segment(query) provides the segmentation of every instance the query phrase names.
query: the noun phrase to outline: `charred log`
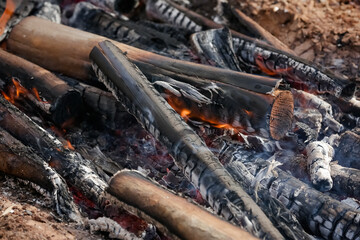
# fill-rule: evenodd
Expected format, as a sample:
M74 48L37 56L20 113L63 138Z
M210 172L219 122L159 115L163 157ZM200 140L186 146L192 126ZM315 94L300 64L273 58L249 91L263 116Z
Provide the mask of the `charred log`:
M230 69L236 71L241 71L238 60L232 45L232 38L229 29L225 28L219 29L205 31L194 33L191 37L191 42L193 47L204 63L218 67Z
M150 26L142 25L141 23L137 23L130 21L121 20L112 16L104 11L86 2L81 2L76 5L73 15L69 20L70 26L104 36L135 47L153 52L156 52L171 57L175 56L176 58L190 60L189 54L190 50L180 41L168 33L159 31ZM179 33L175 36L180 36L180 30ZM184 35L181 39L185 39Z
M7 174L29 181L36 184L50 192L53 200L56 211L60 216L66 219L80 222L81 220L79 213L68 190L66 182L44 161L29 148L24 145L4 130L0 128L0 171Z
M331 176L333 180L334 184L332 191L336 192L339 196L344 195L351 197L353 197L359 199L360 197L360 170L352 168L349 168L343 167L335 163L331 163Z
M182 168L185 174L200 191L202 195L209 203L217 213L223 215L226 219L235 221L254 234L260 237L279 238L283 238L278 231L259 208L242 189L238 187L227 171L223 168L218 160L210 151L203 142L196 134L166 102L152 86L136 66L132 64L120 50L110 42L101 42L99 47L95 47L89 57L94 61L93 66L95 71L99 78L112 92L137 119L153 136L166 146L180 168Z
M360 136L350 131L346 131L343 135L342 133L340 140L338 148L336 150L335 158L339 163L341 165L345 167L349 167L353 168L360 169L359 155L360 153Z
M243 38L234 39L234 47L241 62L257 67L269 75L280 75L286 77L286 80L290 82L294 88L307 90L312 92L323 93L330 93L337 97L342 97L349 99L354 95L355 89L355 83L342 77L338 76L323 68L298 57L262 44Z
M255 239L250 234L222 220L202 209L194 204L189 203L186 199L177 196L165 190L161 186L135 171L121 171L111 178L109 185L109 192L119 200L139 210L137 214L146 218L154 219L176 236L176 239L235 239L244 238ZM133 184L128 184L130 182Z
M82 190L87 197L97 203L101 204L103 192L104 192L107 185L99 176L99 174L94 172L93 167L90 162L82 158L80 155L65 148L61 142L42 128L40 127L29 118L1 97L0 100L0 126L6 130L22 142L22 143L32 147L40 157L47 160L49 165L53 168L72 185Z

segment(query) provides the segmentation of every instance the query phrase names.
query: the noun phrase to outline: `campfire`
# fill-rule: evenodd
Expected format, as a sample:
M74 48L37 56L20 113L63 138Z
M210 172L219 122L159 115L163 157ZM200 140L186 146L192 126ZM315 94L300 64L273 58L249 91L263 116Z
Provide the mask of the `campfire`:
M243 4L237 1L217 0L206 10L196 6L196 1L174 0L116 0L60 1L9 0L0 2L0 151L0 172L26 183L52 200L52 208L59 222L75 222L80 229L90 229L90 234L101 232L103 238L134 239L360 239L360 165L358 161L360 109L357 76L330 71L328 67L305 59L310 54L289 47L243 11ZM0 208L0 218L10 213ZM356 2L351 2L353 8L360 9Z

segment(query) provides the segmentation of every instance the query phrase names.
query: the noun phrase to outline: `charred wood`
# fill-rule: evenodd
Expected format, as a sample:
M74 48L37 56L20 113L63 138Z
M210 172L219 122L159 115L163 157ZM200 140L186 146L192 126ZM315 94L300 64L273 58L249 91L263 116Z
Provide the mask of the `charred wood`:
M341 97L349 99L354 95L355 89L355 83L343 77L337 76L323 68L298 57L277 49L243 38L234 38L234 47L241 62L246 63L244 64L255 66L269 75L280 75L285 77L294 87L294 88L307 90L312 92L323 93L330 93L337 97Z
M333 180L334 184L332 191L336 192L339 196L345 195L351 197L353 197L359 199L360 197L360 171L359 169L349 168L343 167L335 163L331 163L331 176Z
M299 221L305 229L309 229L314 234L325 238L342 239L356 239L360 235L359 228L360 211L355 210L351 207L336 200L322 193L307 185L271 164L261 159L242 158L243 152L240 148L239 150L231 153L232 163L228 166L233 169L232 174L235 174L236 178L251 183L252 179L258 177L256 183L259 189L265 189L271 196L276 198L282 202L288 209L296 215Z
M7 41L7 46L10 51L50 70L62 73L69 76L80 79L88 79L91 74L88 55L93 47L100 42L106 40L106 38L58 24L34 17L29 17L15 26ZM113 43L125 52L130 59L141 67L144 65L152 68L154 72L165 71L184 78L198 79L199 81L206 80L225 83L259 93L267 93L273 91L281 80L277 79L259 76L228 70L169 58L135 48L125 44L114 42ZM72 47L75 43L81 47L74 49ZM42 26L41 29L34 26ZM63 56L61 59L57 56Z
M331 177L330 171L330 162L332 161L334 154L334 149L328 143L321 141L315 141L308 144L306 148L307 160L309 172L312 183L315 187L317 189L322 192L329 191L333 185L333 181Z
M336 151L335 158L339 163L341 165L345 167L349 167L353 168L360 169L360 164L359 160L360 152L360 136L350 131L346 131L343 135L342 133L339 143L338 148L336 148Z
M79 213L68 190L66 182L43 160L33 152L31 148L27 147L1 128L0 129L0 171L7 174L26 180L30 181L50 192L57 213L66 219L80 222L81 220Z
M70 26L104 36L135 47L171 57L177 57L175 58L190 60L191 58L189 54L190 50L183 43L167 33L159 31L150 26L142 25L141 23L137 23L130 21L121 20L112 16L104 11L86 2L81 2L76 5L73 15L69 20ZM180 30L179 32L176 36L180 36Z
M176 239L236 239L243 238L256 239L248 233L222 220L202 209L194 204L189 203L186 199L180 197L162 188L161 186L147 178L138 172L132 171L121 171L111 178L109 185L109 192L118 199L140 211L139 215L147 216L146 218L154 219L176 236ZM128 184L130 182L133 184Z
M60 7L58 4L45 1L40 3L40 6L37 6L37 8L34 14L34 16L40 17L51 21L56 23L60 24L61 20L61 12Z
M107 185L100 177L102 173L98 173L94 172L92 164L87 160L82 158L80 155L65 148L61 142L35 123L29 118L1 97L0 100L0 126L6 130L12 135L21 141L22 143L32 147L38 155L47 161L49 165L53 168L73 186L74 186L82 190L87 197L97 203L101 204L101 197Z
M21 80L21 82L27 89L31 89L35 88L40 91L43 97L52 103L50 110L53 122L59 126L61 126L80 117L83 111L83 102L79 92L69 86L63 81L50 72L43 68L26 60L0 49L0 76L4 78L9 78L16 77Z
M232 39L230 31L226 27L221 29L210 30L194 33L191 37L191 42L193 47L204 63L218 67L230 69L236 71L241 71L238 60L232 45Z
M90 2L106 10L110 10L112 12L123 14L129 13L135 8L139 5L139 0L90 0Z
M282 239L283 237L254 202L250 198L234 181L218 160L210 151L202 140L198 136L165 101L155 89L151 85L146 78L135 65L133 65L119 49L108 41L100 43L100 47L95 47L89 56L94 61L93 65L94 69L100 80L110 89L120 102L122 102L129 112L134 115L143 126L147 130L157 139L167 147L170 153L174 158L178 166L183 169L187 178L199 189L202 195L209 203L217 213L223 215L226 219L234 221L241 224L247 230L260 237L265 237Z

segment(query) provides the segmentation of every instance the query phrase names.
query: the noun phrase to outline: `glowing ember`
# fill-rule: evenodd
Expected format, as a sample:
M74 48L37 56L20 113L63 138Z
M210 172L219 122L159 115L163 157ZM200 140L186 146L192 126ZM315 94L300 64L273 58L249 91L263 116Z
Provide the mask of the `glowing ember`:
M50 102L46 101L43 101L40 97L38 90L34 87L32 90L33 93L36 98L39 102L48 103Z
M261 71L266 74L271 76L280 75L283 73L286 73L290 71L291 69L292 68L284 69L271 69L267 66L263 57L259 55L257 55L255 59L256 64Z
M20 98L20 96L29 94L28 90L21 85L18 81L13 78L12 80L13 84L10 88L9 87L8 93L6 93L2 91L1 92L5 99L12 103L13 104L15 104L15 101Z
M75 150L75 148L74 148L69 140L67 140L67 145L64 146L64 148L71 150Z
M0 34L1 36L4 32L6 25L14 13L15 10L17 6L16 5L15 1L11 0L7 0L6 2L6 6L5 10L0 18Z

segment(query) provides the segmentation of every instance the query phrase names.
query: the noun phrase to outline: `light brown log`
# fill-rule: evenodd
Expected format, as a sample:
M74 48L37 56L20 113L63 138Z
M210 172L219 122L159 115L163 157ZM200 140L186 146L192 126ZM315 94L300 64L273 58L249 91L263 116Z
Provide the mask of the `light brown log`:
M269 43L276 48L285 52L291 53L291 54L296 56L297 55L294 51L290 50L288 46L287 46L277 38L269 32L256 22L246 15L240 10L236 8L232 8L233 13L241 24L246 27L246 29L260 38L263 39Z
M66 75L81 79L89 79L90 71L89 53L96 44L107 39L100 36L34 17L28 17L15 26L8 38L7 43L8 50L33 62L50 70L62 73ZM206 79L211 81L227 83L242 88L261 93L267 93L277 86L278 79L253 75L189 62L169 58L132 47L118 42L112 41L118 48L125 52L130 59L137 64L140 63L150 66L155 70L158 69L168 71L182 77L190 77L199 79L199 81Z
M121 201L138 209L145 214L159 222L170 230L174 234L181 239L189 239L206 240L211 239L215 240L230 239L257 239L243 230L224 221L197 206L178 196L167 191L155 183L146 178L138 172L126 171L121 171L111 178L108 191L115 196Z

